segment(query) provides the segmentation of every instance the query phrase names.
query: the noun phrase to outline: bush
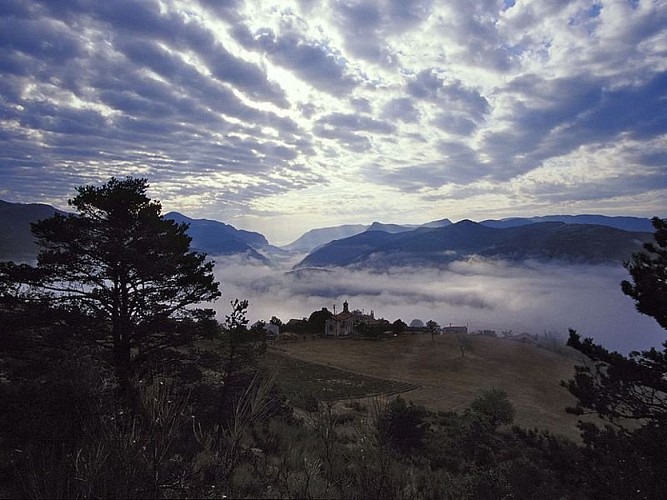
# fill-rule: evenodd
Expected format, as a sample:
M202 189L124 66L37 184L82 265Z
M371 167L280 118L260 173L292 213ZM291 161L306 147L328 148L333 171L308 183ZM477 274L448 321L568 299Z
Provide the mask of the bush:
M402 397L398 396L395 400L389 403L384 411L378 416L377 427L380 442L387 444L399 452L406 453L413 449L422 447L425 430L425 425L424 418L427 412L423 407L414 405L412 401L408 404Z
M470 407L472 414L479 417L484 421L489 423L494 429L500 425L513 423L514 417L514 408L510 402L505 391L497 389L489 389L481 393L472 403Z

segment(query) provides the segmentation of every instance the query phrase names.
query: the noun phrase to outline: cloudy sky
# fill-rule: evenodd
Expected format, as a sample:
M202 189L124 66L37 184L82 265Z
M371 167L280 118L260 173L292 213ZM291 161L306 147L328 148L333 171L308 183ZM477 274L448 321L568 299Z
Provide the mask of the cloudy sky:
M667 0L538 1L515 0L113 0L1 0L0 11L0 199L16 202L45 202L64 208L76 185L101 182L112 176L146 176L165 209L216 219L265 233L272 243L286 243L313 227L374 221L416 223L447 217L451 219L592 212L613 215L664 215L667 182Z

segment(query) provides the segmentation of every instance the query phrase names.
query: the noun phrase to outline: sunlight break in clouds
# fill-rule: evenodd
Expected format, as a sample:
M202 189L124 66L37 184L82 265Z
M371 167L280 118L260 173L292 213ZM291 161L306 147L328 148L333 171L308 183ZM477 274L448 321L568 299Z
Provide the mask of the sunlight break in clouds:
M268 321L274 314L286 322L291 318L301 318L323 307L333 310L333 303L340 309L344 299L351 303L349 307L375 311L377 316L393 321L400 318L407 323L416 318L426 321L432 319L443 325L468 323L472 331L481 329L506 330L543 334L546 330L566 337L568 328L574 328L584 336L593 337L607 347L624 351L658 346L666 340L664 331L651 319L636 312L632 300L621 293L620 282L628 277L626 270L617 266L563 265L541 263L530 261L519 264L476 259L451 263L446 269L394 268L384 274L346 269L289 272L285 269L272 268L240 259L220 257L214 271L223 291L223 298L214 305L221 320L229 311L229 302L236 297L250 299L249 317L253 322L258 319Z
M146 175L166 209L223 221L265 233L272 242L287 243L312 227L371 222L421 223L432 220L591 212L613 215L662 215L667 187L664 164L667 147L667 125L664 102L667 85L667 3L663 0L578 0L563 2L488 0L282 0L58 2L47 0L6 0L0 3L0 192L11 202L47 202L63 208L75 185L104 181L111 175Z

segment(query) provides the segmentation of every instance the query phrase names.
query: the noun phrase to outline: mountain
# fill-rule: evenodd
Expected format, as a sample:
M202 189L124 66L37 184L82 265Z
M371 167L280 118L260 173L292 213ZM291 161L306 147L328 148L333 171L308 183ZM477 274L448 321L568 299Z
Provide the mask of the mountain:
M607 226L550 222L536 223L506 228L494 228L467 220L452 225L436 228L420 228L404 233L368 232L327 244L308 255L297 267L357 266L383 269L391 266L410 265L439 265L476 255L484 257L512 260L536 259L545 260L561 260L591 263L620 262L629 257L632 253L641 249L641 242L651 240L651 233L625 231Z
M448 226L452 224L451 220L450 220L446 218L444 219L438 220L425 223L418 227L427 228L432 228L443 227Z
M392 233L399 233L413 230L422 227L428 227L430 228L441 227L452 224L449 219L443 219L426 223L420 226L416 225L402 225L381 223L376 221L369 225L353 224L355 225L345 225L313 229L308 231L292 243L281 247L283 249L292 252L302 253L303 252L311 252L321 246L329 243L333 241L350 237L366 231L382 231Z
M346 238L360 233L367 230L370 226L366 225L354 224L356 225L345 225L313 229L308 231L296 240L289 244L282 247L285 250L295 252L310 252L320 246L334 240Z
M197 251L204 252L212 256L221 255L244 254L253 259L268 263L268 259L262 252L270 252L274 250L263 235L259 233L236 229L235 227L218 221L206 219L193 219L177 212L170 212L164 215L164 219L171 219L178 223L189 223L188 235L192 238L192 248Z
M601 225L623 230L637 232L654 232L650 219L646 218L618 216L614 217L599 215L564 215L542 216L523 218L511 218L496 220L486 220L479 223L488 227L499 228L505 228L516 227L541 222L561 222L569 224L578 224Z
M387 224L374 221L366 231L383 231L389 233L400 233L413 230L420 226L412 225L407 225Z
M190 223L188 234L193 238L192 245L193 249L215 255L245 254L252 258L267 263L268 259L264 254L281 253L280 249L271 246L263 235L259 233L236 229L232 226L214 220L196 219L189 218L177 212L171 212L165 215L165 219L171 219L179 223ZM0 233L2 237L0 241L0 261L9 260L17 262L29 262L35 260L39 251L31 232L30 223L50 217L55 213L66 214L47 204L25 204L11 203L0 200Z
M0 233L2 237L0 241L0 261L10 260L17 262L30 262L36 259L38 252L38 248L31 232L30 223L50 217L56 213L65 213L49 205L43 204L29 204L11 203L0 200Z

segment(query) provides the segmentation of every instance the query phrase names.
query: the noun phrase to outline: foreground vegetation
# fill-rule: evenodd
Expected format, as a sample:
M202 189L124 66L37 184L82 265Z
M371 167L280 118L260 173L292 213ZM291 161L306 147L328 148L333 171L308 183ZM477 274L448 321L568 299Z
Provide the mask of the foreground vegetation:
M506 391L495 389L482 390L460 411L432 411L401 398L352 399L336 406L331 398L394 392L412 387L288 358L279 369L265 342L263 330L247 329L247 301L233 300L229 315L219 324L209 311L191 307L201 301L214 299L220 294L204 255L190 251L186 228L163 220L159 204L147 199L145 180L112 180L101 187L83 186L71 203L78 215L57 216L32 226L42 248L37 265L0 264L0 322L3 326L0 382L0 496L44 498L207 498L230 497L277 498L661 498L667 486L664 446L667 441L667 353L654 350L623 357L572 333L568 344L589 358L565 385L577 399L570 411L580 415L591 413L603 420L581 423L581 444L547 432L512 427L516 411ZM653 316L667 329L667 223L656 218L656 242L627 264L634 282L622 285L642 313Z
M243 369L230 376L226 371L228 348L222 335L206 349L192 350L173 357L170 370L163 367L133 381L137 397L131 405L123 401L113 373L106 369L105 353L75 346L47 346L51 339L41 337L42 349L29 360L27 347L16 344L8 364L11 380L2 384L2 474L5 480L2 496L48 498L99 497L230 497L441 498L523 496L537 492L550 498L559 498L566 490L573 497L579 496L573 459L581 460L581 452L574 444L551 435L531 433L508 428L513 411L504 393L484 393L466 412L428 412L399 398L387 403L375 398L363 403L353 399L337 410L328 402L309 402L295 412L259 362L263 358L254 344Z

